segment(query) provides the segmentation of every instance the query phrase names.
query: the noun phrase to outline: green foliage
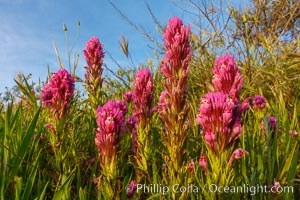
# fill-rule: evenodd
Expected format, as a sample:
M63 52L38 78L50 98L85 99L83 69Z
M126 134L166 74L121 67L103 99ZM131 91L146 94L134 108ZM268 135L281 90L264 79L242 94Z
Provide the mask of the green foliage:
M295 11L293 7L285 1L253 1L248 10L241 11L229 6L226 18L221 18L222 8L210 4L200 5L191 0L186 0L200 13L199 18L208 24L207 30L200 26L201 34L192 33L191 38L193 57L190 66L188 101L190 111L187 118L191 124L184 149L182 186L192 185L198 188L198 192L182 192L175 198L191 199L300 199L299 135L293 135L294 131L299 132L300 120L300 34L294 34L286 41L283 35L299 31L299 27L293 26L293 22L299 21L299 12L286 14L284 19L271 12L281 10ZM97 150L95 144L95 112L90 105L84 91L78 90L72 101L70 111L66 117L55 123L48 109L41 107L39 85L35 89L35 84L30 82L30 76L18 75L16 82L16 87L0 100L0 199L103 199L103 193L99 192L101 181ZM249 155L234 161L232 166L226 165L235 146L217 156L208 151L208 174L197 164L202 152L206 152L207 148L195 121L200 99L206 92L214 90L211 82L214 59L227 51L234 54L244 78L241 100L257 94L263 95L268 101L265 110L254 110L251 106L244 116L243 132L238 141L238 146L248 151ZM163 157L166 151L161 136L164 130L156 112L152 115L150 131L153 141L146 151L151 153L151 163L144 163L139 166L147 166L146 180L140 184L165 186L169 179ZM118 163L120 175L116 181L116 187L112 191L118 191L119 199L126 199L126 188L132 179L136 179L137 175L132 150L132 134L126 130L122 137ZM123 99L123 94L131 88L136 69L125 69L121 67L115 73L104 64L104 80L100 96L103 103L110 99ZM221 193L209 191L209 185L214 184L221 186L272 186L275 178L283 186L293 187L294 192L276 193ZM160 71L160 59L158 54L156 62L151 60L144 64L153 72L154 86L154 105L156 105L163 87L163 77ZM171 193L164 195L158 191L146 192L139 190L132 199L139 196L143 199L172 199ZM68 50L69 68L79 85L82 81L76 74L78 55L74 59L74 66L70 63L72 48ZM129 42L122 37L122 52L130 59ZM272 130L268 122L270 116L275 116L277 120L276 130ZM195 163L194 171L189 171L188 163L193 159ZM50 124L54 125L58 134L54 134L49 128ZM55 49L62 69L63 64L59 56L57 48ZM265 19L262 14L264 11L270 14ZM154 41L158 48L163 51L159 42ZM276 19L276 26L269 22ZM128 115L133 113L130 105ZM271 2L265 6L262 2ZM104 189L112 189L102 185Z

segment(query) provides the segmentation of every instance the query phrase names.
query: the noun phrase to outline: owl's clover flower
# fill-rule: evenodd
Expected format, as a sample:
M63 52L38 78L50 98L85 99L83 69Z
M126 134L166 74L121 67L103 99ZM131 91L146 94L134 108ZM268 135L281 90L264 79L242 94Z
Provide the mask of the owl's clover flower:
M70 107L70 101L71 99L74 95L75 83L74 79L68 71L64 69L62 69L52 74L48 83L46 83L42 89L42 93L41 97L42 101L42 106L45 107L50 107L50 110L53 111L54 115L59 119L67 113Z

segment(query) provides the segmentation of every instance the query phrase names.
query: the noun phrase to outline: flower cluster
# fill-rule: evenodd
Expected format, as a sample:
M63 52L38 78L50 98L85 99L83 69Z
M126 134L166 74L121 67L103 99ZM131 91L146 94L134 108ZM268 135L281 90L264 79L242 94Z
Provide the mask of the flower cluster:
M102 67L104 55L103 46L99 41L99 39L95 37L92 37L86 44L86 49L82 52L84 52L85 59L87 63L87 66L85 66L85 78L86 88L89 93L89 98L94 109L101 103L100 100L100 88L101 90L103 80L102 77L103 68Z
M249 155L249 152L241 148L239 148L235 150L232 154L228 163L230 165L231 165L233 161L237 159L241 159L244 155Z
M75 85L74 78L69 74L67 70L63 69L52 74L52 75L48 83L46 83L42 89L42 93L41 97L43 106L48 106L53 111L55 116L59 119L66 114L70 107L70 101L74 94Z
M243 79L239 71L239 69L234 59L233 55L231 56L227 54L224 56L222 56L217 59L214 64L213 71L214 76L213 77L212 81L215 89L215 91L222 92L228 94L230 98L234 99L238 98L239 91L240 91L242 87Z
M165 30L164 35L164 44L166 48L165 56L161 64L161 72L165 75L166 79L164 81L165 90L161 93L158 105L155 109L159 110L159 116L161 120L165 123L167 130L172 130L172 122L170 122L170 115L174 115L173 112L184 114L183 112L187 112L185 103L186 101L186 86L187 78L189 73L188 66L192 56L189 37L190 27L185 27L182 22L179 18L175 16L169 20L168 26ZM184 123L175 119L173 119L174 123Z
M187 103L187 80L189 72L188 66L191 60L191 50L189 37L190 31L190 26L184 26L181 20L175 16L169 20L169 23L164 32L164 44L166 48L165 56L161 63L161 71L165 77L163 81L165 90L161 93L158 104L155 108L158 112L160 120L165 124L165 131L163 132L162 137L167 149L167 154L165 157L165 161L168 167L168 172L171 177L171 182L175 182L179 181L182 175L180 170L184 163L184 146L186 142L189 124L187 118L189 107Z
M153 90L154 84L150 70L146 68L142 68L136 73L132 92L126 92L124 95L124 99L129 103L132 99L133 105L133 117L128 118L127 122L130 128L133 135L133 147L132 149L135 156L136 165L137 171L137 179L140 183L145 176L148 172L149 164L151 161L151 153L152 138L150 134L150 123L152 115ZM141 162L142 160L147 162Z
M96 112L98 117L96 121L99 128L95 129L96 133L95 143L98 148L99 152L100 163L106 158L112 159L115 157L120 139L123 131L124 127L125 114L127 113L127 109L126 105L124 101L108 101L103 107L99 106Z
M147 123L151 117L151 112L153 97L153 87L154 85L150 70L145 68L143 68L136 73L134 82L134 86L132 94L132 98L134 105L134 115L139 123ZM127 98L130 98L130 94L126 93Z
M199 109L199 113L196 118L196 122L201 125L202 130L204 133L204 138L206 142L215 152L222 151L226 146L228 144L236 139L242 131L240 122L238 114L236 115L237 110L237 106L236 102L231 99L228 95L223 93L217 92L212 93L210 92L205 95L201 100L200 108Z
M190 27L185 27L182 22L179 18L175 16L170 20L167 28L164 33L164 44L166 48L166 52L165 57L162 62L161 70L166 77L172 81L177 81L179 77L184 78L186 82L188 73L187 69L191 58L191 52L189 40Z
M201 126L205 141L210 148L216 153L223 151L225 147L239 137L242 131L241 114L247 110L249 106L250 97L247 98L240 104L238 95L242 87L243 79L240 73L237 65L234 60L234 57L229 55L219 57L215 62L213 70L214 76L212 80L214 87L216 91L207 93L201 100L199 111L199 113L196 118L196 122Z
M101 75L102 71L101 67L103 63L104 53L103 49L103 45L102 45L97 37L92 37L86 44L86 49L83 51L84 53L85 58L88 65L84 68L87 70L87 73L91 72L92 74L94 73L100 75Z
M257 96L253 97L252 101L254 106L254 109L258 109L261 110L265 108L266 102L265 98L264 97L260 95L255 95Z

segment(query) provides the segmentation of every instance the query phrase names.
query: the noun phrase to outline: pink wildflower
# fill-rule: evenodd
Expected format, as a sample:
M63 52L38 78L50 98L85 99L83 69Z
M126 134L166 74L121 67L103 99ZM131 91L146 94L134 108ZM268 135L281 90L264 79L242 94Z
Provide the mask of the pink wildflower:
M207 93L201 100L199 111L199 113L196 118L196 122L201 125L201 127L204 133L204 138L206 142L210 147L213 151L218 152L223 150L227 144L234 140L238 137L242 130L239 118L240 116L238 115L236 102L231 99L227 94L215 92L216 93Z
M163 82L166 89L163 93L162 91L160 98L157 109L160 113L160 118L163 120L168 117L167 110L169 110L172 105L174 106L176 110L180 112L182 110L186 100L186 84L189 71L188 70L188 66L192 56L189 38L190 27L185 27L182 22L179 18L175 16L171 20L170 18L168 26L165 30L164 35L164 42L166 49L165 56L161 64L161 70L167 79ZM163 111L165 114L161 115Z
M273 193L278 193L280 190L281 185L276 179L275 177L274 180L274 184L269 186L268 187L269 191Z
M235 100L238 96L239 92L240 91L242 87L243 79L239 71L239 69L234 59L233 55L231 56L227 54L224 56L222 56L215 60L213 71L214 76L212 80L214 87L217 92L222 92L228 94L231 98Z
M97 178L93 178L91 182L95 185L99 184L98 183L98 179Z
M240 113L242 113L246 111L249 107L249 101L253 98L249 97L245 99L242 103L240 107Z
M74 90L75 86L74 79L68 72L67 70L63 69L53 73L48 83L45 84L42 90L42 105L50 107L50 111L51 109L57 117L60 118L64 115L65 115L69 108L70 101L74 94Z
M168 79L174 80L178 75L179 71L185 72L191 59L191 50L189 42L190 27L185 27L182 22L179 18L175 16L170 20L167 28L164 33L164 42L166 49L166 54L161 66L161 70ZM187 79L187 74L181 74L186 77Z
M199 160L199 166L201 166L204 170L207 175L208 171L208 166L207 159L205 153L204 154L202 151L201 156Z
M289 130L289 134L294 137L296 138L298 134L296 130Z
M130 132L137 127L136 126L137 121L135 117L133 116L129 116L126 120L125 124L126 123L127 130Z
M54 125L50 123L48 124L47 124L44 126L53 132L55 132L56 131Z
M272 136L274 136L276 128L276 118L272 116L270 116L267 122L269 124L267 124L270 132L272 133ZM266 133L266 125L264 121L262 121L261 126L262 130Z
M44 138L43 134L40 134L39 141L39 142L43 142ZM34 133L33 138L35 141L37 139L37 135L38 134Z
M127 104L126 105L125 101L121 100L117 100L116 103L119 104L120 109L125 117L125 115L126 115L128 111Z
M188 117L189 108L186 102L187 96L187 80L189 72L188 67L192 55L189 38L190 30L189 26L184 26L181 20L178 17L174 17L168 21L170 22L164 32L164 36L163 40L166 48L165 56L161 63L161 71L164 75L163 83L165 91L161 93L157 108L160 120L164 123L165 131L162 135L168 154L164 160L168 166L169 173L174 175L170 178L176 180L183 175L180 170L183 166L184 156L184 150L189 126Z
M132 197L137 189L137 184L136 180L131 180L129 185L127 186L126 190L126 194L128 198Z
M276 128L276 118L273 116L272 115L269 119L269 124L270 130L274 131Z
M41 134L40 133L39 142L43 142L44 140L44 136L45 135Z
M96 161L96 160L93 156L91 159L90 157L90 161L89 159L91 165L93 165Z
M189 172L192 173L193 173L195 168L194 169L195 165L194 161L192 158L189 162L188 167Z
M95 109L96 109L99 104L101 104L101 92L100 92L102 85L103 80L102 76L103 68L102 69L104 54L103 49L103 45L100 43L98 38L94 37L93 36L86 44L86 49L82 52L84 52L85 59L87 63L87 66L85 66L85 81L86 85L85 85L89 95L89 99L94 110Z
M147 123L151 117L151 112L153 97L153 89L154 85L150 70L149 70L145 68L138 71L135 76L134 85L132 96L134 105L134 114L139 124L140 122Z
M132 98L132 92L128 91L124 93L124 98L127 103L130 103L128 102L132 101L133 96Z
M42 100L42 104L44 107L47 106L51 106L52 104L52 97L53 97L52 93L52 89L50 84L48 83L46 83L42 89L42 94L41 98Z
M251 100L253 101L254 109L260 109L260 110L264 109L265 105L266 105L266 101L264 97L259 95L257 95Z
M281 186L279 182L275 180L277 179L275 177L274 180L274 186L276 189L277 191L279 187L280 189Z
M232 154L228 163L230 166L234 160L237 159L241 159L244 155L248 155L249 153L245 150L241 148L239 148L235 150Z
M117 150L122 133L124 127L123 125L124 121L124 117L127 111L124 107L122 101L108 101L103 107L99 106L96 112L98 117L96 121L99 128L95 129L96 133L95 143L98 148L99 152L100 162L105 158L114 158Z
M162 112L166 111L167 107L168 109L170 105L170 98L168 94L168 92L169 91L165 90L161 92L159 99L158 105L153 109L158 110L161 112Z
M103 63L104 54L103 49L103 45L102 45L97 37L92 37L86 44L86 49L83 51L84 53L85 58L88 65L86 68L92 68L89 70L94 70L96 66L101 66ZM100 70L100 68L97 69Z

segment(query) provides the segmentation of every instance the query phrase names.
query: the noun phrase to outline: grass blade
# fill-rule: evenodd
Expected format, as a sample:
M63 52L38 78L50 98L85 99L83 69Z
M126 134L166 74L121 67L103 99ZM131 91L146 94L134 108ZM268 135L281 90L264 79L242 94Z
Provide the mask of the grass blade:
M38 167L40 155L41 151L38 154L38 155L34 162L33 167L29 176L28 180L26 182L25 188L22 196L22 200L26 200L31 198L29 198L31 193L31 192L34 185L35 180Z

